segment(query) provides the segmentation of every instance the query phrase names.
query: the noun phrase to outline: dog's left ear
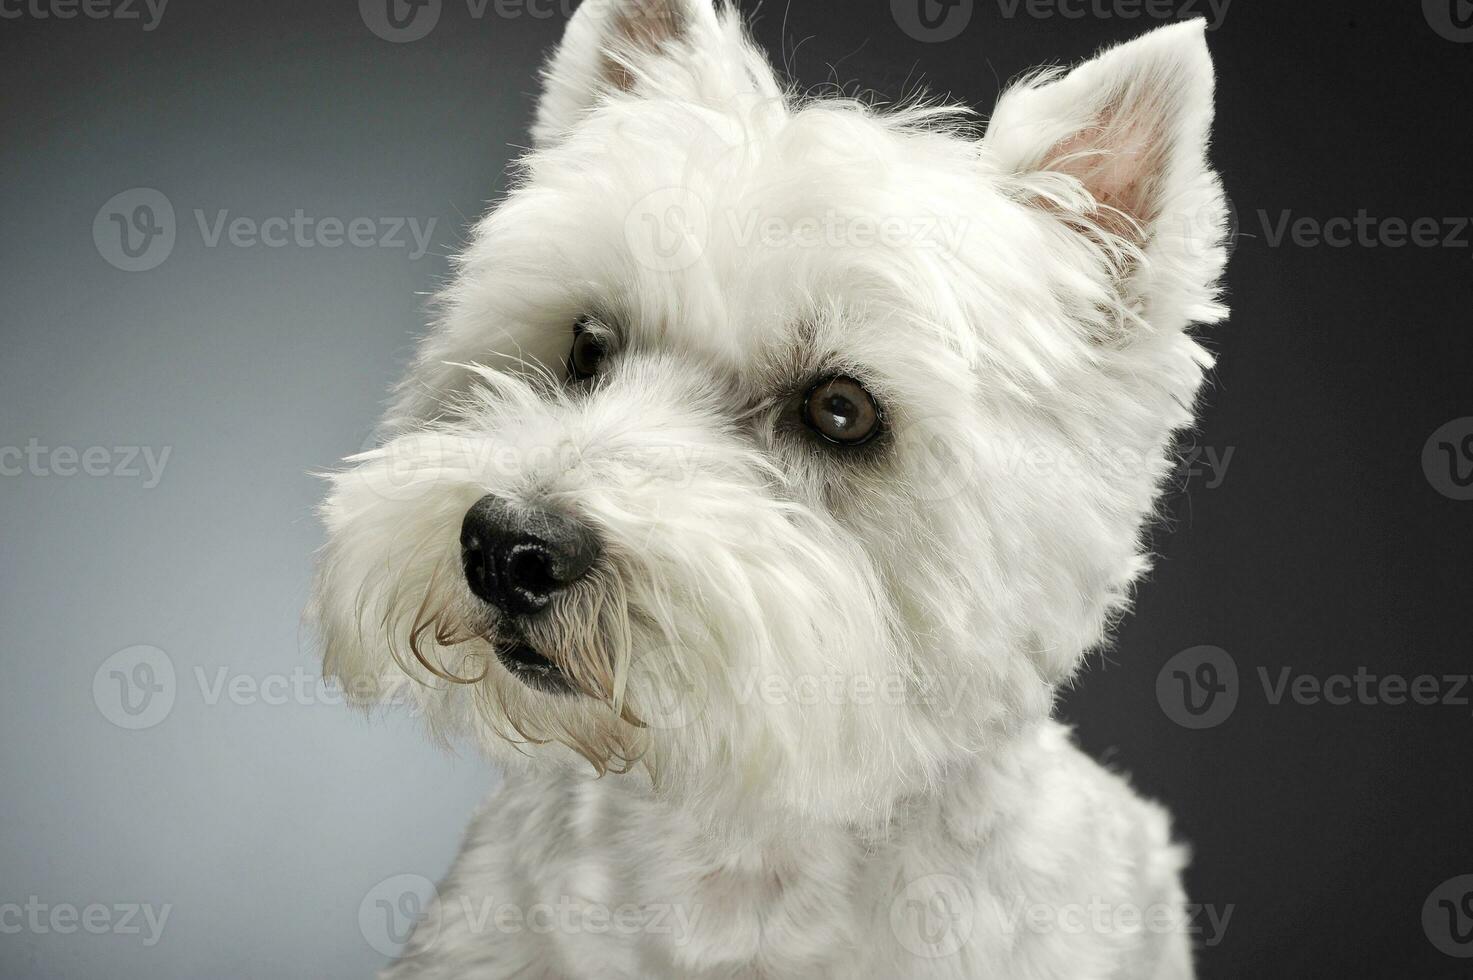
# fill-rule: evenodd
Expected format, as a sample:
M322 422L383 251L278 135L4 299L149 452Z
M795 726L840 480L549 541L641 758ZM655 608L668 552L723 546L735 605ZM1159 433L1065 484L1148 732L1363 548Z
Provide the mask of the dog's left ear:
M1162 28L1107 51L1063 76L1047 75L1015 85L1000 98L983 141L984 153L1003 174L1021 177L1017 184L1028 203L1070 221L1083 211L1089 222L1079 232L1103 231L1143 250L1158 272L1170 272L1179 285L1195 291L1212 289L1225 261L1226 208L1219 181L1208 164L1207 151L1213 117L1214 72L1201 19ZM1047 177L1052 173L1074 178L1093 199L1083 210L1060 199Z
M714 36L717 23L712 0L584 0L569 22L562 41L543 70L544 88L532 134L538 145L545 145L563 135L601 98L612 93L632 91L639 82L642 68L655 57L693 46L699 38Z

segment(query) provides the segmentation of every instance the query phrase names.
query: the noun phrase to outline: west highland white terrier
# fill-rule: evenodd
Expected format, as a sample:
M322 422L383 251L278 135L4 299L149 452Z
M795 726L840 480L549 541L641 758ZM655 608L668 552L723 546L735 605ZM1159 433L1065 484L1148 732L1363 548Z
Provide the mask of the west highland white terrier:
M1215 79L1200 20L1161 28L1068 72L1040 71L1006 89L983 132L965 110L914 101L886 110L851 98L804 98L780 81L734 12L701 0L585 0L547 66L533 139L512 191L476 225L426 338L383 423L381 444L332 478L313 617L322 635L325 671L362 703L411 702L442 738L472 738L506 771L389 978L1182 978L1194 973L1180 869L1166 813L1081 752L1051 713L1055 695L1106 636L1148 564L1141 538L1212 359L1188 328L1221 320L1227 206L1207 156Z

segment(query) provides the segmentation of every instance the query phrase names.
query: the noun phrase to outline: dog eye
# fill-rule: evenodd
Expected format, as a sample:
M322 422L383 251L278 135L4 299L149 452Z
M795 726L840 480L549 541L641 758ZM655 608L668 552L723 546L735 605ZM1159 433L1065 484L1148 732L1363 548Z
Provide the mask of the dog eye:
M597 375L607 351L604 339L594 332L587 329L587 321L580 319L575 326L575 335L568 359L569 372L574 380L584 380Z
M877 403L861 383L850 377L837 376L822 380L809 389L803 402L802 415L804 423L823 439L834 444L849 447L860 445L874 437L882 428L883 416Z

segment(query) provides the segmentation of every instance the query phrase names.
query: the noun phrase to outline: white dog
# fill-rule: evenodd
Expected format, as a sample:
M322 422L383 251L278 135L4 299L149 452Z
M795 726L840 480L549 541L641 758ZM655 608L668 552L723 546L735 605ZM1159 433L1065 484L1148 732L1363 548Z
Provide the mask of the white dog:
M1180 872L1165 813L1080 752L1050 713L1054 696L1122 613L1147 563L1140 538L1211 359L1187 329L1224 318L1217 282L1225 262L1225 197L1206 159L1214 81L1201 21L1162 28L1067 73L1041 72L1009 88L982 135L963 110L916 103L886 112L849 99L803 99L782 85L732 13L702 0L585 0L548 65L534 136L514 190L480 222L384 424L383 443L333 479L315 607L327 671L363 702L408 698L445 738L472 736L507 771L390 978L1179 978L1193 975Z

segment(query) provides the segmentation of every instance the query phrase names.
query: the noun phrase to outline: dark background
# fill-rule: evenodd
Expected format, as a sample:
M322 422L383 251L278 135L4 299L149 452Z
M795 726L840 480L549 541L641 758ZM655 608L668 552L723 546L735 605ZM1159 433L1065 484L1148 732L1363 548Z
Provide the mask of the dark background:
M312 668L296 628L319 535L310 514L321 488L309 474L360 448L465 224L499 193L532 114L537 63L566 20L553 0L471 16L463 0L446 0L435 30L410 44L375 37L352 2L172 0L154 30L122 17L59 19L11 5L0 23L0 248L0 445L170 446L173 458L156 488L125 479L0 476L0 776L0 902L170 902L174 914L157 946L118 936L0 934L0 975L20 977L361 976L383 961L352 910L374 883L403 871L438 878L474 801L496 778L479 762L443 758L408 721L364 727L334 703L207 703L193 679L199 669L263 678ZM1440 952L1422 911L1434 889L1473 870L1472 691L1441 680L1446 704L1274 702L1260 676L1468 674L1473 505L1437 476L1436 430L1473 415L1473 230L1454 245L1338 248L1270 238L1281 217L1456 220L1471 215L1473 32L1456 29L1454 1L1301 3L1235 0L1209 38L1219 73L1215 158L1242 228L1227 279L1233 317L1209 336L1220 361L1194 442L1205 462L1182 468L1135 612L1061 705L1086 746L1170 806L1195 855L1188 886L1194 901L1233 911L1220 943L1200 953L1202 977L1468 977L1473 962ZM886 0L796 1L757 10L756 37L805 86L853 82L891 98L924 86L987 111L1004 81L1042 62L1077 60L1162 22L1121 4L1069 18L978 0L948 41L914 36ZM205 247L191 212L289 216L298 207L314 215L435 218L431 252L419 260L396 248ZM105 658L139 643L166 649L181 680L169 718L142 732L117 728L88 691ZM139 186L161 190L178 212L177 245L156 269L126 273L107 262L90 229L105 200ZM1190 729L1157 678L1180 651L1217 647L1238 671L1214 726Z

